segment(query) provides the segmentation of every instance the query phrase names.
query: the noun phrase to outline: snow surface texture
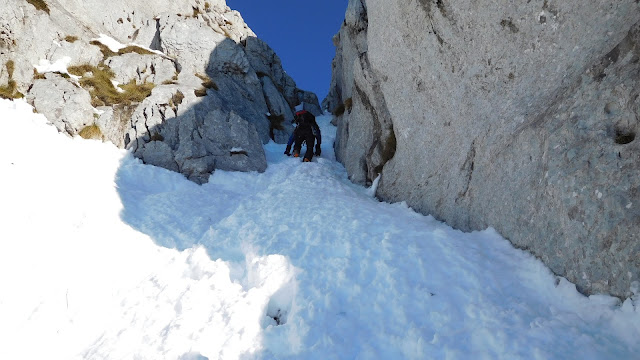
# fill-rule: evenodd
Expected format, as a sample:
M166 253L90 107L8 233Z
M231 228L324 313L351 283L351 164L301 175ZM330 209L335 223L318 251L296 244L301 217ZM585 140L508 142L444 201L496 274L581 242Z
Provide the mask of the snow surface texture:
M335 161L332 146L335 131L327 117L318 118L323 130L323 155L309 164L283 155L284 145L266 144L269 166L265 174L216 171L207 185L199 186L170 171L142 164L128 153L109 144L61 135L24 102L0 100L0 120L6 135L0 143L1 202L0 255L0 359L499 359L636 359L640 357L640 314L637 296L622 303L609 296L583 297L566 280L555 278L545 266L525 252L517 250L492 230L465 234L413 211L404 204L379 203L368 190L350 183L342 166Z

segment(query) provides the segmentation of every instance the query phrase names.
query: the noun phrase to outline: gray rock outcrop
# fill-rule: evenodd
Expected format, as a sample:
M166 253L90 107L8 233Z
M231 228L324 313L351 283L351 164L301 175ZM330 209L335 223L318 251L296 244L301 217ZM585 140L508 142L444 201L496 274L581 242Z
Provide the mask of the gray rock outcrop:
M92 108L87 106L92 101L88 91L68 81L58 74L46 74L46 79L35 80L32 87L28 93L27 100L31 102L36 109L41 109L41 113L60 131L72 135L78 134L84 128L93 123L94 115Z
M4 96L18 97L24 94L37 111L44 114L61 132L106 140L129 149L146 163L180 172L194 182L204 183L215 169L239 171L265 171L266 159L262 145L270 141L286 142L292 131L292 109L302 101L316 101L312 106L319 106L315 95L299 89L283 69L279 58L267 44L257 39L238 12L230 9L223 0L183 0L150 4L140 0L112 0L107 8L101 1L56 0L35 5L23 0L7 0L0 9L0 87ZM111 48L99 39L105 35L125 47Z
M138 84L151 83L158 85L173 81L178 74L174 62L160 55L144 55L133 53L127 53L122 55L107 58L103 63L107 66L114 72L114 76L113 80L121 84L126 84L132 81Z
M594 2L535 0L516 4L487 0L476 2L462 0L395 2L350 0L342 29L334 39L337 48L331 89L322 106L335 112L338 128L336 155L345 165L352 180L366 185L381 174L377 197L389 201L406 201L412 208L435 217L465 231L494 227L517 247L527 249L544 261L554 272L567 278L586 294L606 292L621 297L629 297L631 283L640 279L640 143L636 137L640 128L640 4L635 0Z

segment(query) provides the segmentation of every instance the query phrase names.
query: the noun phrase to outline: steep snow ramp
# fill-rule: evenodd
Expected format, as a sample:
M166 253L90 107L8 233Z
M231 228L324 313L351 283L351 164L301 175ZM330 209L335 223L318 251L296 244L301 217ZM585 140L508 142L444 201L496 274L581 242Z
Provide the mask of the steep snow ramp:
M309 164L283 155L284 146L270 143L265 146L269 168L263 173L215 172L208 183L199 187L175 172L142 164L127 153L108 144L60 135L25 103L0 100L0 124L8 135L0 144L0 160L2 212L0 270L0 358L41 359L330 359L442 359L447 358L572 359L635 358L639 352L640 320L637 297L621 302L609 296L582 297L571 283L556 277L534 257L513 247L492 230L465 234L411 210L404 204L385 204L373 199L365 188L350 183L343 167L335 161L332 146L335 130L324 116L318 119L323 131L323 155Z

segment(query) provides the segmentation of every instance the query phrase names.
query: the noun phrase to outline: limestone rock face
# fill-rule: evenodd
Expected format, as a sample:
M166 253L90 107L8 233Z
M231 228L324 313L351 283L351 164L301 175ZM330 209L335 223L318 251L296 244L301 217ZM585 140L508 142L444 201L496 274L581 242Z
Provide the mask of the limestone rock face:
M249 37L244 41L246 54L249 61L258 76L262 79L268 77L292 108L305 101L310 112L317 116L322 114L317 96L313 93L298 89L294 81L284 70L280 59L276 53L263 41L254 37Z
M160 50L169 56L176 58L180 66L180 70L189 73L202 72L209 61L212 50L226 39L225 35L216 32L204 22L200 21L196 18L186 18L172 14L160 17L159 24Z
M106 106L102 106L97 108L99 116L96 120L95 124L100 128L105 140L111 142L119 148L125 148L125 143L126 135L129 131L131 127L131 118L133 113L137 108L139 104L116 104L118 105Z
M316 94L310 91L306 91L298 90L297 95L298 100L297 103L305 103L307 110L316 116L319 116L323 114L323 112L320 106L318 98Z
M19 91L24 94L32 83L35 65L38 65L40 60L53 60L63 56L67 46L63 44L66 35L87 37L91 36L90 32L65 12L54 6L50 7L50 13L37 9L25 1L21 0L6 0L0 8L0 66L4 68L7 62L13 61L14 65L13 79L16 83ZM89 60L92 56L89 52L80 51L77 57ZM64 37L59 34L66 34Z
M292 132L292 109L302 101L316 102L309 106L319 106L316 96L297 88L295 82L286 74L277 55L267 44L257 39L238 12L230 9L223 0L182 0L150 4L141 0L112 0L107 8L100 0L67 0L47 1L47 9L38 9L25 0L7 0L0 8L0 87L13 91L11 98L23 95L61 131L73 136L90 126L93 136L129 149L146 163L180 172L194 182L204 183L215 169L242 171L265 171L266 163L263 145L271 140L286 142Z
M124 84L133 81L138 84L151 83L159 85L172 81L178 74L174 62L166 58L159 55L144 55L133 53L129 53L121 55L107 58L104 62L114 73L114 80L119 83Z
M98 66L103 59L103 55L99 48L95 46L87 46L87 44L80 41L74 41L73 39L69 39L54 43L49 50L48 60L53 63L63 60L66 58L70 59L68 66L77 66L87 64L94 66Z
M280 58L275 53L267 44L258 38L253 37L245 39L245 51L251 66L259 77L269 77L272 81L283 93L289 103L296 103L295 94L295 84L289 75L283 70Z
M207 74L213 81L218 89L215 94L228 110L232 110L252 123L256 128L263 143L267 143L269 139L270 125L266 115L269 111L258 76L252 67L244 50L232 41L228 39L217 45L207 68ZM247 102L254 106L247 107Z
M293 126L292 122L294 118L293 112L282 95L277 89L275 85L269 77L262 77L261 81L265 99L270 110L270 114L268 117L272 123L272 138L279 143L284 143L288 141L289 136L293 131Z
M405 201L412 207L466 231L494 227L518 247L529 250L544 261L555 273L566 277L587 294L605 292L622 297L630 296L630 284L640 277L640 146L638 139L640 95L640 4L633 0L592 2L536 0L518 3L459 0L403 2L364 1L350 0L343 27L333 40L337 48L331 89L322 105L337 114L336 156L344 163L352 180L365 185L381 174L377 196L387 201Z

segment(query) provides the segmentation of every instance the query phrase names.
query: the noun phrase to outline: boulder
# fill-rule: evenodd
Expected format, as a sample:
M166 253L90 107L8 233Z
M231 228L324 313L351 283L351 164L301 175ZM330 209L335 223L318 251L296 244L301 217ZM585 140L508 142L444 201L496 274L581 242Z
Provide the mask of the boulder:
M200 184L205 183L215 169L239 171L264 171L266 167L266 159L259 136L253 125L232 111L228 111L222 108L222 101L215 96L208 96L200 101L192 94L183 94L177 86L165 86L154 90L151 97L146 99L133 115L134 125L127 137L127 146L133 150L135 155L147 163L183 173L188 179ZM178 105L176 98L183 98ZM177 96L178 92L183 95Z
M64 132L72 136L76 135L87 126L94 124L94 111L91 105L91 98L88 91L72 83L58 74L48 73L45 79L35 80L26 97L28 102L31 103L37 112L43 114L60 132Z
M106 141L110 141L119 148L125 148L125 137L131 127L131 116L138 106L137 104L116 104L118 105L98 107L97 112L99 115L95 123L101 130Z
M177 172L182 172L175 159L175 153L171 147L163 141L155 140L144 145L136 155L147 164L148 164L160 167ZM213 166L211 169L207 168L202 170L202 174L210 173L213 169ZM189 170L187 177L193 176L193 172ZM207 181L202 181L198 183L203 183Z

